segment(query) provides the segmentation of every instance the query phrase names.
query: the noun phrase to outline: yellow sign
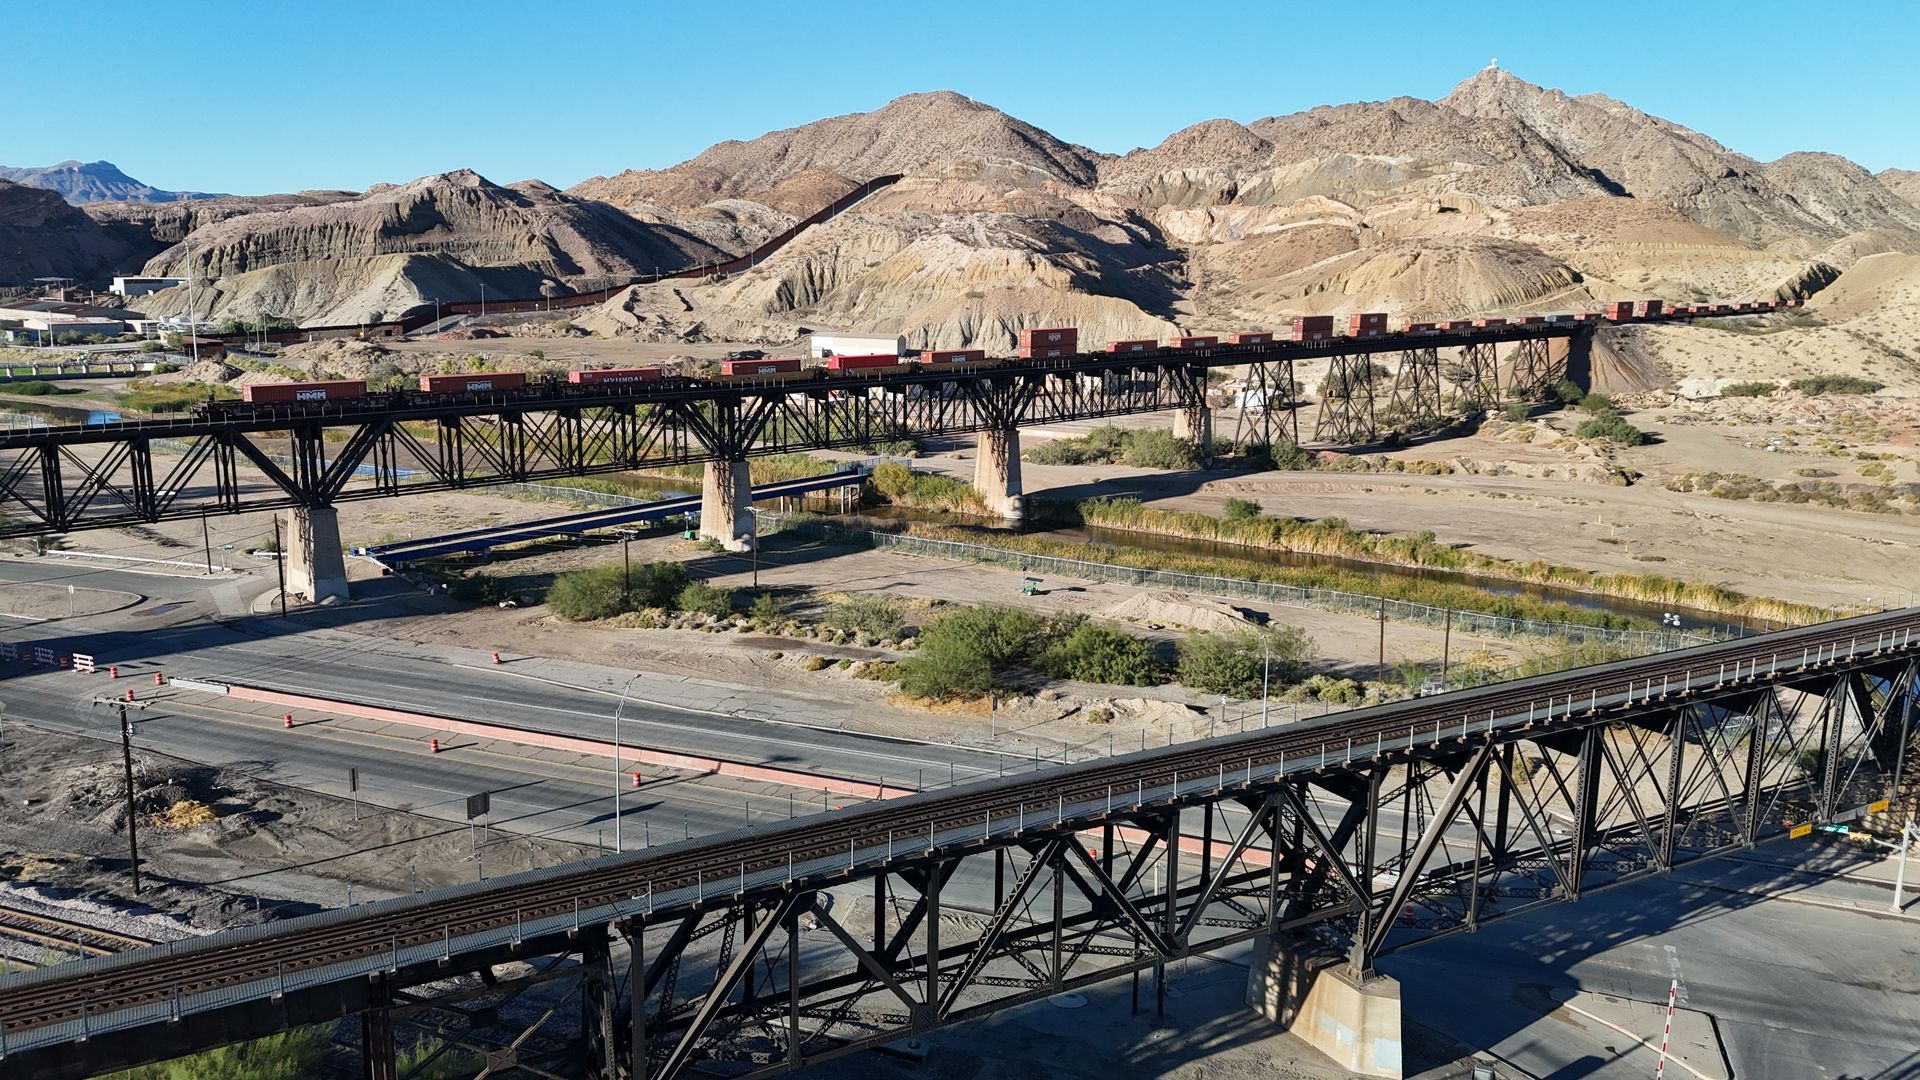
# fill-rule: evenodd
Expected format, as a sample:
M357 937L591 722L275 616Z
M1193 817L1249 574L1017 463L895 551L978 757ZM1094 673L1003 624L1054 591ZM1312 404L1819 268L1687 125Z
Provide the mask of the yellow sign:
M1887 810L1890 804L1890 800L1886 799L1882 799L1869 804L1867 808L1869 812L1881 812Z
M1797 839L1810 835L1814 827L1810 824L1803 824L1792 827L1789 831L1789 837Z

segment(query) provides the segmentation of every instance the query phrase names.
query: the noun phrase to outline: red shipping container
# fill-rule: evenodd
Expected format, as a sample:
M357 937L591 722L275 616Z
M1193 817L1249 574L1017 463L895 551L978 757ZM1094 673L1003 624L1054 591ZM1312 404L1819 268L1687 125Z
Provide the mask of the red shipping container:
M1453 320L1443 324L1444 329L1451 331L1463 331L1472 329L1474 324L1468 320Z
M1110 354L1123 353L1142 353L1157 350L1159 346L1157 340L1143 339L1109 341L1105 351Z
M526 378L522 372L495 372L451 375L421 375L419 384L422 391L433 393L479 393L518 389L524 387Z
M922 363L958 363L983 361L986 357L985 350L970 349L960 350L922 350L919 358Z
M824 365L827 370L837 372L896 366L901 363L901 358L895 354L864 354L860 355L832 356L827 358Z
M1269 332L1262 331L1260 332L1241 332L1228 335L1228 343L1235 345L1267 345L1273 343L1273 335Z
M1349 336L1356 337L1371 337L1386 333L1388 326L1388 315L1384 313L1355 313L1350 315L1348 324Z
M1403 329L1403 333L1414 333L1418 334L1435 333L1439 329L1437 323L1427 322L1408 322Z
M242 388L242 401L248 403L302 403L348 400L365 397L367 385L362 381L314 381L316 382L266 383L247 385Z
M573 370L568 373L568 382L580 385L611 385L657 381L663 377L663 369L659 367L645 367L646 368L622 369Z
M1038 328L1022 330L1018 339L1021 350L1043 348L1064 348L1071 352L1077 348L1077 328Z
M1544 324L1549 320L1544 316L1524 316L1513 320L1516 325L1531 325Z
M1026 359L1065 358L1077 355L1076 349L1072 347L1028 347L1024 346L1018 351L1019 358Z
M1627 321L1635 318L1635 303L1628 301L1616 301L1608 304L1605 310L1605 317L1611 321Z
M1333 335L1333 316L1296 316L1292 321L1292 338L1295 342L1325 340Z
M1475 328L1495 328L1507 325L1507 320L1503 318L1493 317L1485 317L1474 321Z
M762 358L758 359L738 359L722 361L722 374L726 376L739 376L768 375L801 371L801 360L797 358Z
M1647 300L1642 302L1640 314L1644 318L1658 318L1662 316L1664 304L1659 300Z
M1183 349L1188 348L1202 348L1216 346L1219 341L1218 336L1186 336L1172 338L1171 347Z

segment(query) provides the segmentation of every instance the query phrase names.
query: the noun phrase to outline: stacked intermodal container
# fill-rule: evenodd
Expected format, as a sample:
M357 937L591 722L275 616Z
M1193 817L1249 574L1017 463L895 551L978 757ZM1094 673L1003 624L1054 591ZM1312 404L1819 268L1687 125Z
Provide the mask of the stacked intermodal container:
M663 369L659 367L642 367L644 368L572 370L568 374L568 382L580 385L616 385L659 381L664 375Z
M516 372L493 372L443 375L425 374L420 376L419 387L421 391L431 393L483 393L524 388L526 375Z
M1514 324L1519 325L1532 325L1545 324L1548 320L1546 316L1522 316L1513 320Z
M1173 338L1170 344L1172 348L1180 349L1203 348L1216 346L1219 341L1217 336L1182 336Z
M729 376L769 375L799 372L802 365L800 358L761 358L757 359L735 359L722 361L722 375Z
M1473 326L1478 329L1496 328L1504 326L1508 323L1506 319L1498 317L1483 317L1473 321Z
M1433 334L1439 332L1439 324L1432 322L1407 322L1403 328L1403 333L1412 334Z
M282 383L263 383L247 385L242 388L242 401L246 403L299 403L349 400L364 397L367 391L365 382L343 380Z
M1333 316L1295 316L1292 321L1292 340L1298 342L1327 340L1333 336Z
M1144 353L1154 351L1159 348L1158 341L1151 339L1132 339L1130 340L1111 340L1107 342L1106 352L1110 354L1121 354Z
M862 355L833 356L826 358L824 366L828 371L839 372L895 366L901 363L900 357L895 354L866 354Z
M1605 310L1605 316L1607 320L1617 322L1632 321L1635 317L1635 304L1631 301L1616 301L1608 303Z
M1077 328L1038 328L1022 330L1019 339L1019 357L1025 359L1068 357L1078 353Z
M1354 313L1349 316L1348 336L1357 338L1381 336L1388 332L1388 313Z
M1453 320L1443 323L1444 329L1451 332L1467 331L1473 329L1474 323L1470 320Z
M1640 312L1641 318L1653 319L1662 317L1664 306L1663 300L1651 299L1642 302Z
M922 350L918 357L922 363L958 363L983 361L986 357L985 350L969 349L960 349L956 350Z
M1273 343L1273 336L1271 332L1259 331L1257 332L1239 332L1228 335L1228 343L1235 345L1268 345Z

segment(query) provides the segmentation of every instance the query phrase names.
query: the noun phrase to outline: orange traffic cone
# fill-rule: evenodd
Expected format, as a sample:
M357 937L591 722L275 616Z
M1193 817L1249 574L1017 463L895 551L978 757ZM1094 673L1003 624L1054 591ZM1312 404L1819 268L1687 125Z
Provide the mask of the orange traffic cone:
M117 679L118 675L117 666L111 664L109 668L110 678L113 679Z
M286 714L283 718L283 723L285 728L289 729L293 728L294 724L291 714Z
M154 684L157 686L164 685L165 681L162 673L157 671L154 674Z
M632 772L632 786L637 788L642 786L642 780L641 775L638 771Z
M131 701L135 700L134 695L134 691L130 688L125 691L125 695L124 700Z
M497 651L493 651L491 655L493 664L497 665L502 663L500 655Z
M430 738L430 753L434 753L436 754L440 752L440 747L439 740L436 738Z

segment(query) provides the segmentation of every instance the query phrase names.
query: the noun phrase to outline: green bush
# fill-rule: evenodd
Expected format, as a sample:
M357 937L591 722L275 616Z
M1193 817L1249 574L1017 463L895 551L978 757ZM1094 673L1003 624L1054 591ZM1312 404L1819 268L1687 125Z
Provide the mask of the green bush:
M331 1048L328 1025L295 1029L255 1040L226 1046L183 1057L109 1074L102 1080L302 1080L327 1073Z
M630 585L625 578L623 565L606 565L560 574L547 594L547 605L556 616L572 622L610 618L621 613L649 608L671 608L677 605L690 582L690 575L681 563L658 561L634 569Z
M157 353L165 351L166 346L162 341L150 340L142 343L139 349L140 353Z
M872 596L855 596L835 604L820 620L821 626L851 634L863 630L879 639L891 639L900 637L906 625L904 612L898 604L884 597Z
M986 507L978 492L967 482L953 477L927 473L918 473L900 462L884 461L877 465L867 479L866 489L878 501L917 508L964 513L979 513Z
M1503 407L1502 414L1504 419L1517 422L1528 419L1532 407L1527 402L1514 402Z
M1595 414L1592 418L1581 423L1576 430L1576 435L1583 439L1605 439L1627 446L1638 446L1648 441L1646 433L1635 427L1617 413L1606 410Z
M54 383L38 380L15 383L0 383L0 393L24 396L48 396L63 393L62 389Z
M1796 379L1789 383L1789 388L1812 396L1836 394L1872 394L1883 388L1884 383L1848 375L1820 375Z
M1034 463L1064 465L1124 463L1136 467L1176 470L1195 468L1201 460L1200 448L1191 441L1177 438L1167 429L1123 429L1110 424L1093 430L1083 437L1054 439L1037 442L1023 450L1023 460Z
M1228 498L1224 506L1224 519L1230 522L1248 522L1258 519L1262 513L1262 507L1258 501L1235 498Z
M768 592L762 592L755 597L747 612L749 618L758 628L767 629L777 624L783 613L783 606L778 599Z
M1769 396L1780 387L1775 383L1770 381L1749 381L1730 384L1721 390L1720 396L1733 398Z
M910 696L939 700L978 696L993 687L996 675L1007 668L1025 663L1048 624L1037 616L1016 609L985 605L961 609L932 624L922 633L916 653L899 664L901 689Z
M1036 662L1040 670L1055 677L1087 682L1127 685L1156 685L1164 680L1163 672L1147 643L1112 627L1083 622L1064 637L1054 639L1043 651Z
M143 379L130 384L129 389L118 395L117 400L122 407L131 411L150 412L182 412L207 399L230 400L240 397L238 392L224 385L192 382L154 387Z
M1577 383L1567 379L1561 379L1553 387L1551 393L1562 405L1572 405L1578 403L1586 395L1586 391L1581 388Z
M1603 394L1597 393L1589 393L1580 398L1578 402L1579 407L1586 411L1597 415L1615 411L1615 405L1611 398Z
M1311 638L1295 627L1273 627L1262 631L1190 634L1180 641L1176 677L1181 684L1207 692L1245 698L1258 696L1262 689L1264 667L1269 689L1302 677L1316 649Z
M1124 464L1135 467L1169 470L1183 470L1197 467L1201 460L1200 449L1190 440L1177 438L1168 429L1143 429L1129 433L1122 459Z
M724 618L732 613L732 591L697 581L686 584L676 595L675 606L686 612Z
M464 575L452 581L449 586L449 595L458 600L474 603L495 604L515 598L514 590L504 579L478 573Z

